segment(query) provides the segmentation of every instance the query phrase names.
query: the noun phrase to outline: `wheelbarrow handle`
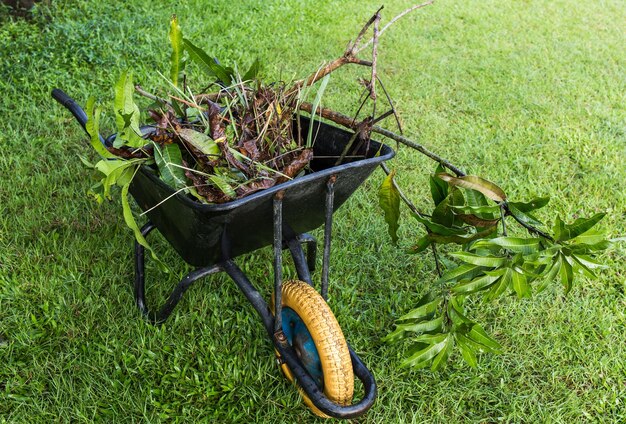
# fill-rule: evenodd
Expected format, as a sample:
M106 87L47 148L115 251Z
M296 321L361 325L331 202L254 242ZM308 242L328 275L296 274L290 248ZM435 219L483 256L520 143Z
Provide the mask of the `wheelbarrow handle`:
M53 98L60 104L70 111L88 135L89 135L86 126L88 120L88 116L78 103L77 103L69 96L65 92L58 88L54 88L51 93ZM100 140L102 144L106 146L106 143L103 137L99 133L98 135Z

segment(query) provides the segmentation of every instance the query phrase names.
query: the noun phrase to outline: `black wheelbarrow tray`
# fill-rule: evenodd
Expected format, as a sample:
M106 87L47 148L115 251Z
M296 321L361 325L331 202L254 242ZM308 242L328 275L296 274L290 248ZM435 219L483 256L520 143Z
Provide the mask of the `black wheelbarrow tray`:
M362 415L371 407L376 397L376 379L347 344L335 319L325 302L327 297L332 220L332 213L338 209L379 164L393 157L393 149L374 141L336 166L336 162L352 136L349 132L315 120L313 131L315 135L314 156L308 174L237 200L222 204L202 204L166 185L149 166L143 166L132 181L130 191L140 208L148 213L149 222L140 230L146 237L155 227L185 261L196 268L182 279L157 313L148 309L145 299L144 247L135 242L135 271L134 294L137 306L145 317L155 324L164 322L190 286L198 279L217 272L227 272L258 313L275 348L278 361L288 378L296 382L303 393L305 401L316 414L340 418L350 418ZM274 247L274 298L271 309L234 260L238 256L269 245ZM321 284L321 296L312 287L311 272L315 267L316 240L306 232L317 228L325 224ZM360 401L350 405L353 388L349 388L349 399L331 401L332 385L353 385L354 374L363 382L364 394ZM83 110L61 90L56 89L51 93L57 101L70 110L84 128L88 118ZM282 282L282 249L289 249L300 281ZM350 375L343 380L341 375L329 375L326 368L347 367ZM302 134L308 134L309 118L301 117L296 121ZM328 354L335 354L337 363L327 365ZM341 343L345 346L343 354L332 351ZM114 135L101 141L106 145L113 143ZM305 243L307 247L306 255L302 247Z

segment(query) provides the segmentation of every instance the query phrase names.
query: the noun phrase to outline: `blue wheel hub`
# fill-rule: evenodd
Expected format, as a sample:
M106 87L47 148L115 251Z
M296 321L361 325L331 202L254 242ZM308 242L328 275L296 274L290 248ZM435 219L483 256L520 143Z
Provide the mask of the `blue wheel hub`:
M323 373L320 358L312 337L305 324L296 312L288 307L283 307L281 315L282 317L282 328L288 342L296 352L304 367L317 384L319 388L323 388Z

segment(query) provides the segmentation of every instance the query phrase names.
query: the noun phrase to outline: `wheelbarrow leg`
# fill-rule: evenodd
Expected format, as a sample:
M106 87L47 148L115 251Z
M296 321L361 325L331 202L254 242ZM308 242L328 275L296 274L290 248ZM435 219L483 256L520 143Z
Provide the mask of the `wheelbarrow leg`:
M165 322L181 299L188 288L196 281L208 275L224 270L218 265L207 267L197 269L188 273L176 286L163 306L156 313L149 310L146 303L145 296L145 248L135 241L135 270L134 293L135 300L138 307L142 314L153 324L160 324ZM141 233L145 238L155 227L153 223L149 222L141 228Z

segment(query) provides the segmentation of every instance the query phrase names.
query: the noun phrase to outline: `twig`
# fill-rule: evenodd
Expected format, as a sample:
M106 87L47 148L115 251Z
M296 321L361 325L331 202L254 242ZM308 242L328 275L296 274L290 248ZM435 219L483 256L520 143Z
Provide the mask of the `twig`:
M398 128L400 135L403 135L403 132L400 120L397 111L393 102L382 81L378 76L377 79L388 101L388 102L392 109Z
M377 11L373 26L373 32L372 63L371 69L370 92L370 97L373 102L373 109L372 116L376 116L376 91L375 89L377 77L376 75L377 65L377 57L378 41L379 33L380 13Z
M362 28L354 42L350 44L344 53L344 56L355 56L357 52L358 45L360 44L361 40L369 28L375 21L379 17L380 12L385 6L381 6Z
M404 16L409 13L413 11L424 7L433 4L434 0L429 1L422 4L415 5L407 9L395 17L388 23L385 25L378 35L381 36L391 25ZM370 44L374 42L373 38L372 38L362 46L354 51L353 54L357 54L367 47Z
M435 261L436 269L438 276L441 278L443 274L442 273L441 269L437 250L436 245L436 243L431 243L432 253L433 251L433 256ZM446 285L442 283L442 292Z
M161 103L162 103L171 107L171 105L169 101L165 99L161 98L146 91L139 85L135 85L135 91L142 96L154 101Z
M505 237L507 237L507 231L505 217L505 204L503 201L500 205L501 219L503 235Z

